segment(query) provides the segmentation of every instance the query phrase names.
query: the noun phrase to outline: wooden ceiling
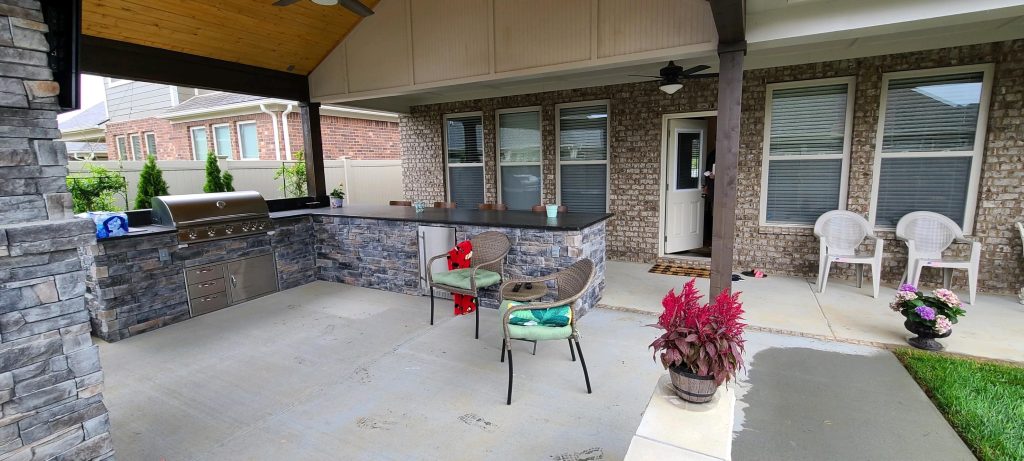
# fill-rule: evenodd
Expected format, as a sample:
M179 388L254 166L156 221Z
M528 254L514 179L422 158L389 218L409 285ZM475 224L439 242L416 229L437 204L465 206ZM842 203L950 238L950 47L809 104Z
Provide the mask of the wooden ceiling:
M83 0L83 34L298 74L308 75L355 26L362 18L339 6L323 6L304 0L286 7L274 7L271 0ZM365 5L374 8L378 0L362 0Z

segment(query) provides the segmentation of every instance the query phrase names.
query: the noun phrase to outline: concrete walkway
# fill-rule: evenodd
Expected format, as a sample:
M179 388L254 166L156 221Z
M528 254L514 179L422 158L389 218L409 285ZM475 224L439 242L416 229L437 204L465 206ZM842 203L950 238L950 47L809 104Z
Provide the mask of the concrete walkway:
M887 308L895 293L895 288L883 286L877 299L871 297L869 280L859 290L852 281L831 278L825 294L815 293L814 280L770 275L767 279L748 278L733 285L741 291L748 323L754 326L816 336L821 338L871 342L906 346L905 339L913 336L902 327L903 317ZM950 352L1024 363L1024 306L1018 303L1016 297L979 294L975 306L965 305L967 314L954 329L953 335L941 341ZM671 287L678 289L690 278L648 273L649 264L608 261L606 267L607 288L601 304L612 307L622 307L655 313L661 313L661 300ZM698 279L697 287L707 295L709 279ZM965 299L967 293L957 293ZM937 287L923 287L929 290Z

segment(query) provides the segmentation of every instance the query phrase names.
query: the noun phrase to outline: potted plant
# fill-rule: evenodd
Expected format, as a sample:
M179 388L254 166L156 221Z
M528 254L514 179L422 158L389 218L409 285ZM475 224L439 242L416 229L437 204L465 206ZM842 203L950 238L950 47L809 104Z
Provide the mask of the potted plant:
M654 349L655 357L660 352L660 362L669 372L675 392L681 398L689 402L702 403L710 401L721 384L734 378L736 373L743 365L744 338L743 331L746 325L741 323L743 311L738 292L731 295L724 289L712 303L700 303L702 296L695 286L695 279L691 279L678 295L671 289L662 301L663 311L656 324L650 325L665 331L649 346Z
M904 328L918 336L906 340L910 345L916 348L932 351L942 350L943 346L934 339L948 337L952 331L952 325L957 323L959 317L965 315L966 311L962 307L962 303L954 293L947 289L935 289L929 297L910 284L902 284L890 306L893 311L898 312L905 317Z
M344 207L344 203L345 193L343 189L343 184L339 184L339 186L333 189L329 194L330 198L330 204L332 208Z

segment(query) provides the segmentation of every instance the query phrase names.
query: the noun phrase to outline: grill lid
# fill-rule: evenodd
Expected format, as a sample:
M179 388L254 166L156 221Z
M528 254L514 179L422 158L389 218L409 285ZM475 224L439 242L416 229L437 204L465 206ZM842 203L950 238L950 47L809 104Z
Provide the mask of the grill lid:
M253 191L237 191L232 192L174 195L153 197L151 202L153 223L159 225L179 227L214 222L269 217L269 212L266 202L260 193Z

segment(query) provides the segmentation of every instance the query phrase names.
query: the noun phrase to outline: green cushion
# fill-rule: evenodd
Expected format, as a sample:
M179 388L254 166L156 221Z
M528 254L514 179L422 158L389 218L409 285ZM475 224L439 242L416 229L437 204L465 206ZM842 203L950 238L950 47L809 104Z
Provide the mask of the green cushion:
M442 272L436 272L431 275L434 283L450 286L467 290L471 290L471 269L458 269ZM477 288L482 288L491 286L501 282L501 276L494 272L483 269L478 269L475 275Z
M536 341L553 340L560 340L569 338L572 334L572 327L569 325L562 327L536 326L522 326L509 324L509 330L510 338ZM503 319L505 313L508 309L509 304L515 301L506 300L502 302L499 310L499 314Z

